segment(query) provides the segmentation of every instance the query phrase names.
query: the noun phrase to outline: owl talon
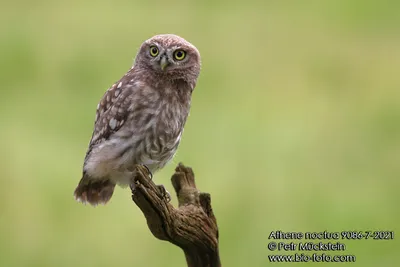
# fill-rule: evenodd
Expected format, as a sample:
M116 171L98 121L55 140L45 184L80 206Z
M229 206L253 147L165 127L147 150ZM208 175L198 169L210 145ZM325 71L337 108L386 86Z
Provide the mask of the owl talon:
M165 191L164 197L168 204L172 199L170 193L166 190Z
M144 164L142 165L145 169L146 167L146 169L148 172L150 180L152 180L153 176L153 175L149 168Z
M136 185L134 181L130 183L130 188L133 193L136 189Z
M160 198L164 199L169 203L171 200L171 196L169 192L167 191L163 185L157 185L158 188L160 192Z

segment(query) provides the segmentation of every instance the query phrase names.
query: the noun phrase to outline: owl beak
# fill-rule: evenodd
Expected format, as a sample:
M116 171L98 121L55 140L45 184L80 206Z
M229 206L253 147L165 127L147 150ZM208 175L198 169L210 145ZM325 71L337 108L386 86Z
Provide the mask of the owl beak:
M160 66L162 70L163 72L168 65L169 64L167 60L166 56L163 56L161 59L160 64Z

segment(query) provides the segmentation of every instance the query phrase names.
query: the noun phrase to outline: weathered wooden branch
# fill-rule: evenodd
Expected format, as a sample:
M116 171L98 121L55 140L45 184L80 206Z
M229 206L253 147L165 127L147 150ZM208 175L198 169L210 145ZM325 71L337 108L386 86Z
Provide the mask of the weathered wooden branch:
M186 259L188 267L221 267L218 246L218 228L216 220L212 210L210 193L202 193L196 188L193 170L180 164L176 167L175 172L171 179L172 183L178 197L179 207L175 209L168 201L166 195L165 187L155 185L149 177L149 173L144 166L137 166L137 174L132 178L135 185L132 189L132 199L141 210L146 218L149 229L155 237L161 240L165 240L183 249Z

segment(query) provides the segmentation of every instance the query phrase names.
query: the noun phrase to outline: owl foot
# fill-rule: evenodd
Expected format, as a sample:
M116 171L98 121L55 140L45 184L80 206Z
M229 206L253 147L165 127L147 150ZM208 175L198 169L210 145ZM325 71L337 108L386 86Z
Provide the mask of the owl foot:
M146 168L146 169L148 172L150 180L152 180L153 176L153 175L149 168L144 164L141 165L145 168Z
M137 177L149 178L151 182L153 175L149 168L145 165L144 164L140 164L131 172L130 177L131 175L131 180L129 184L131 191L134 192L137 188L137 186L141 183L139 178L138 180Z
M136 185L135 182L131 182L133 183L130 183L130 188L133 193L136 189Z
M171 200L171 196L169 192L167 191L163 185L157 185L157 186L159 190L161 195L159 196L164 199L169 203Z

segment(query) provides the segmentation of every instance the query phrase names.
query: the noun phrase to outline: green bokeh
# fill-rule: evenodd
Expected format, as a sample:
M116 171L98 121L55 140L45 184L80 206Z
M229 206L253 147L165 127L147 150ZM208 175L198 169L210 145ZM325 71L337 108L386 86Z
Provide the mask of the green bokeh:
M191 112L179 151L173 162L154 177L173 192L169 179L176 164L181 161L195 169L198 187L211 195L220 230L221 259L224 266L269 266L268 235L273 230L291 231L400 230L399 196L400 182L400 2L351 0L323 1L126 1L38 1L18 0L2 3L0 11L0 76L1 82L0 115L0 266L185 266L183 254L179 249L152 236L140 211L130 200L130 190L118 188L110 204L94 208L74 202L72 193L80 178L82 162L92 130L96 105L105 90L128 70L142 41L158 33L177 33L197 46L202 56L202 73L193 97ZM400 266L398 238L391 241L346 241L347 249L344 254L355 254L358 261L351 266Z

